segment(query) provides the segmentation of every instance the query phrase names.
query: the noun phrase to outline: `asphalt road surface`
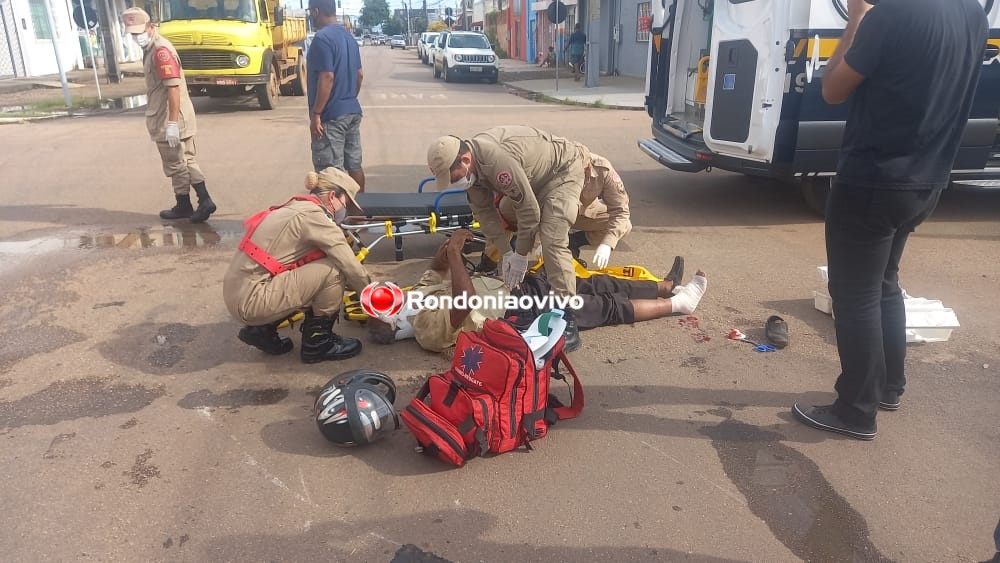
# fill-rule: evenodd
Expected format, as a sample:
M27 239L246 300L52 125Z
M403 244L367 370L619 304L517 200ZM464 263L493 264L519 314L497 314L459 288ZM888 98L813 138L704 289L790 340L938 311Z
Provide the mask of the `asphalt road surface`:
M343 362L304 366L296 355L269 358L239 342L221 299L221 281L248 216L299 192L311 167L306 102L287 97L275 111L259 111L254 104L198 99L198 155L219 210L206 225L163 224L156 213L173 202L140 110L0 127L0 416L1 472L0 549L5 560L265 560L518 562L531 561L979 561L993 556L992 532L1000 513L998 281L1000 277L1000 193L948 192L934 216L911 238L902 267L902 284L911 295L942 300L962 321L950 341L909 347L907 389L900 412L879 414L879 438L867 444L811 430L791 420L790 407L797 400L828 403L839 367L832 319L813 308L813 290L821 287L816 267L824 264L823 225L787 187L720 172L692 175L668 172L641 153L635 143L650 133L645 113L539 104L508 94L502 85L443 83L409 51L364 47L363 142L368 191L408 192L427 174L426 146L440 134L466 135L497 124L528 124L584 142L614 163L631 193L634 231L612 256L612 264L639 264L662 274L677 254L708 273L709 291L693 319L678 317L583 333L584 347L572 355L588 400L582 417L558 424L534 449L476 460L456 471L420 454L404 428L371 447L341 450L323 440L309 416L315 390L338 372L368 366L390 373L402 390L396 407L404 406L427 374L446 369L449 358L423 352L411 341L383 348L366 341L364 354ZM404 283L415 281L441 236L408 238L405 262L395 263L389 245L377 247L367 262L374 275ZM790 323L791 346L775 354L725 339L731 327L761 338L766 317L778 313ZM342 332L365 338L363 327L348 322Z

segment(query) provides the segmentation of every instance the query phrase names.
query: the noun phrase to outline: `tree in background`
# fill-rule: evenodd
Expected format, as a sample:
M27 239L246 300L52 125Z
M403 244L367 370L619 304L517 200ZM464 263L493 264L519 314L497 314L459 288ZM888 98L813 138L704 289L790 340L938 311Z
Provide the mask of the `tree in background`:
M363 6L359 22L365 28L371 28L386 24L390 19L390 10L387 0L364 0ZM383 30L383 32L388 33L388 31Z
M425 32L428 28L427 21L423 18L417 17L412 19L411 26L412 27L411 31L418 34Z
M382 32L386 35L390 36L395 35L404 35L406 32L406 24L405 20L398 18L392 18L385 22L382 27Z
M435 20L427 25L426 31L431 32L437 32L439 33L448 29L446 24L441 20Z

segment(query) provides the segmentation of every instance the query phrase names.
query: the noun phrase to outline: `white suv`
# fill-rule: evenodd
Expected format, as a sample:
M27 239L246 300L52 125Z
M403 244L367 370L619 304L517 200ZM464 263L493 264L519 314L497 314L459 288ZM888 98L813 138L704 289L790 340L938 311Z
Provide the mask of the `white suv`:
M442 33L438 40L438 48L433 50L433 74L435 78L444 77L445 81L450 82L455 78L461 76L482 79L488 79L490 83L497 83L499 71L497 57L485 35L477 32L458 32Z
M421 36L417 43L417 57L425 64L430 64L431 62L429 56L429 47L436 41L439 34L435 32L424 32Z

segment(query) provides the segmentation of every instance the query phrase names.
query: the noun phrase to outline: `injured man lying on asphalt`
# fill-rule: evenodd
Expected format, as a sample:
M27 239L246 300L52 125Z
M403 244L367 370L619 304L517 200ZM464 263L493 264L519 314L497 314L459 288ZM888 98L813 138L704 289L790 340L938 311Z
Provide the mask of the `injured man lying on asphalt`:
M474 236L469 230L458 230L438 249L428 269L417 284L412 287L400 314L389 322L373 318L368 319L369 333L373 341L382 344L413 338L426 350L440 352L455 345L459 331L480 331L485 320L517 317L520 322L533 320L524 317L541 314L544 310L507 309L502 307L508 294L502 280L478 274L469 276L462 253L464 246ZM580 330L652 320L672 314L692 314L707 289L707 276L700 270L687 285L680 285L683 275L683 258L676 257L672 268L663 281L630 281L596 273L587 278L577 277L577 292L583 307L574 312ZM423 307L412 297L417 291L424 298L431 296L451 296L454 302L467 302L469 296L494 297L474 301L476 308L440 307ZM547 286L540 274L528 274L521 286L509 294L518 297L540 291L547 297Z

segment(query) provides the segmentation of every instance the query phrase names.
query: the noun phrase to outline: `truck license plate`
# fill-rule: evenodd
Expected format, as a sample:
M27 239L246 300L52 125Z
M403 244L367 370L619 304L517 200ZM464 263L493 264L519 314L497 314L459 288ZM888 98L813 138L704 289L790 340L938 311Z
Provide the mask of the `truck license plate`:
M238 85L238 80L233 78L219 78L214 82L219 85Z
M482 72L483 69L480 67L470 67L470 71L473 72Z

